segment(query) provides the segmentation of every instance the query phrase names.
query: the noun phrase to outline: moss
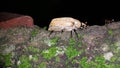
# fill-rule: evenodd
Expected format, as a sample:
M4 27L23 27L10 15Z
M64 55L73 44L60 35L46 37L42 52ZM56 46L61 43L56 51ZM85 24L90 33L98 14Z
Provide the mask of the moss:
M106 61L103 56L97 56L93 59L95 60L90 61L89 62L87 57L83 57L79 62L80 66L83 68L92 68L90 67L95 68L119 68L120 66L119 64L108 63L107 65Z
M75 48L73 47L75 46L68 46L65 52L65 53L67 56L69 60L70 60L75 57L80 55L82 53L82 49L81 51L79 51Z
M113 31L114 30L110 29L109 28L108 33L111 37L113 35Z
M57 43L59 39L58 37L53 37L55 38L48 39L44 39L44 43L45 43L49 46L55 46Z
M41 62L37 68L47 68L47 67L45 62Z
M32 65L30 63L29 57L25 55L23 55L19 58L20 64L19 63L18 68L32 68Z
M42 53L41 53L44 58L48 60L53 59L51 58L55 57L57 49L56 47L52 47L47 50L43 50Z
M34 29L31 33L31 36L34 37L39 33L39 30L38 29Z
M39 53L40 51L40 49L33 46L28 46L26 50L27 50L34 53Z
M72 38L70 38L69 41L69 46L73 46L76 45L76 40Z
M12 59L11 61L12 56L10 52L9 54L2 55L1 53L0 58L0 62L4 64L5 67L11 67L12 65ZM0 63L0 65L1 65L1 64Z
M46 26L42 28L45 30L47 30L47 26Z
M60 58L58 57L55 58L56 62L60 62Z

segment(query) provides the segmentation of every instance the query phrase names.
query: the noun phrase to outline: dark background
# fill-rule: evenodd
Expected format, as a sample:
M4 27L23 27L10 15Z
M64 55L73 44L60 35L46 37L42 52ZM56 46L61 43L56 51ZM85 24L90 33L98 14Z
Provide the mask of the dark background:
M120 20L119 17L120 19L119 12L120 14L119 9L119 2L108 1L104 2L106 1L92 1L94 2L90 1L74 0L1 0L0 3L0 12L10 12L22 14L28 15L32 17L33 17L34 21L34 24L39 26L41 27L48 26L51 20L52 19L56 17L72 17L78 19L83 22L88 22L88 25L103 25L105 24L104 20L107 19L115 19L115 21L119 21Z

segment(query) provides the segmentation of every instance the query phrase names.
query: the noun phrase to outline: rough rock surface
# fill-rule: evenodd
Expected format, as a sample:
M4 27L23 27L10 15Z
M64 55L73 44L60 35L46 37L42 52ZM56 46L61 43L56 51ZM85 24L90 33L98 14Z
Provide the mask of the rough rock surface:
M33 27L33 21L32 17L31 17L27 15L22 15L14 13L4 12L0 12L0 28L6 29L10 28L19 27L17 26L22 26Z
M49 37L50 32L44 29L37 26L33 27L35 28L25 27L19 27L8 29L9 30L0 29L0 61L0 65L5 67L18 68L18 67L21 68L25 67L26 68L50 68L90 68L91 66L95 68L119 68L120 66L120 42L120 22L112 22L112 23L101 26L96 25L87 27L87 28L82 30L78 29L77 31L78 35L78 40L74 32L73 33L72 37L71 39L70 32L53 32ZM11 54L9 60L5 60L5 57L2 56L5 56L9 54ZM7 63L8 61L9 63L9 64Z

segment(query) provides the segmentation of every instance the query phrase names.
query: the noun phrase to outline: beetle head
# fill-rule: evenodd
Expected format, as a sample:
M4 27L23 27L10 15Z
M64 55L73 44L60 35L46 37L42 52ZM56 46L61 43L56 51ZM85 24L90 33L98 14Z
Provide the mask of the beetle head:
M79 23L82 23L78 20L77 19L74 23L74 25L76 28L80 28L81 24Z
M82 21L80 29L81 28L82 29L87 27L87 22L83 23Z

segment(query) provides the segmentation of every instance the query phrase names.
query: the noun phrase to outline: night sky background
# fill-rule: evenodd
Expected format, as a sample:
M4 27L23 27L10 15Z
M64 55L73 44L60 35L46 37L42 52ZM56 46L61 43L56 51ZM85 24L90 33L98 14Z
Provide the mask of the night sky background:
M51 20L52 19L56 17L72 17L77 19L83 22L88 22L88 25L102 25L106 24L104 22L105 19L115 19L115 21L119 21L120 19L119 2L107 1L108 2L100 1L92 1L94 2L90 1L74 0L1 0L0 3L0 12L9 12L21 14L27 15L31 16L34 20L34 24L39 26L41 27L48 26Z

